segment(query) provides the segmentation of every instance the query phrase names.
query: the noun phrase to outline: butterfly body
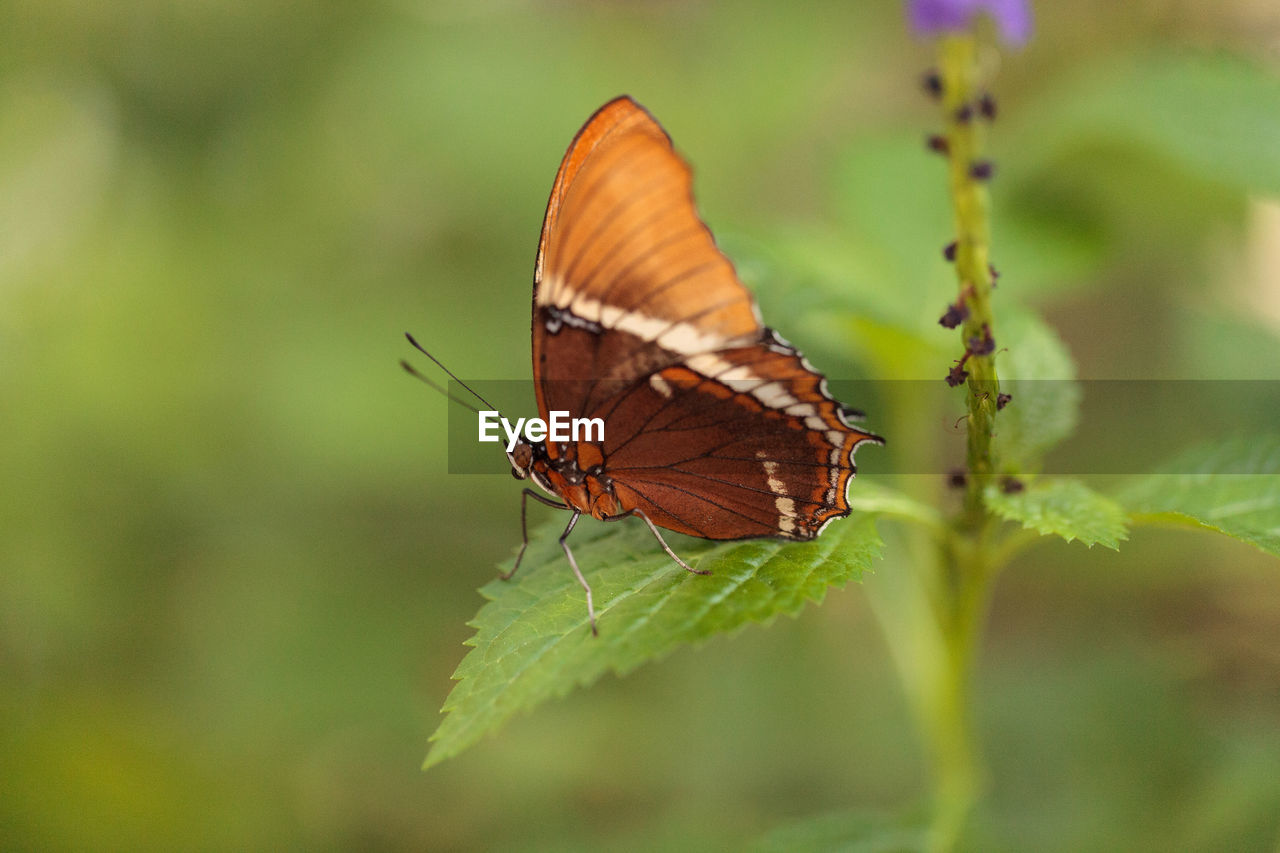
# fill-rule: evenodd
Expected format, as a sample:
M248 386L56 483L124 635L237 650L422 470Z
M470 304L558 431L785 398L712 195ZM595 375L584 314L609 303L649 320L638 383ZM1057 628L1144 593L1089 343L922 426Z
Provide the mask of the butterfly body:
M588 443L574 444L563 442L554 444L556 456L549 455L547 441L525 441L518 442L509 456L513 473L518 479L530 479L547 493L564 501L567 506L600 520L607 520L626 511L619 506L612 482L602 465L603 458L597 445ZM590 462L585 469L579 462L578 453L580 448Z

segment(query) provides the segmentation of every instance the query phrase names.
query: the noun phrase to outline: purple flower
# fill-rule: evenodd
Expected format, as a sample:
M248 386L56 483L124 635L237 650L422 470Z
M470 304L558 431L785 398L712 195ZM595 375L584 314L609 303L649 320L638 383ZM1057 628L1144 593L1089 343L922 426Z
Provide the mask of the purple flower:
M918 35L933 36L946 32L969 29L977 13L985 12L995 20L1003 40L1012 45L1019 46L1025 43L1031 35L1032 23L1030 0L907 0L907 13L911 26Z

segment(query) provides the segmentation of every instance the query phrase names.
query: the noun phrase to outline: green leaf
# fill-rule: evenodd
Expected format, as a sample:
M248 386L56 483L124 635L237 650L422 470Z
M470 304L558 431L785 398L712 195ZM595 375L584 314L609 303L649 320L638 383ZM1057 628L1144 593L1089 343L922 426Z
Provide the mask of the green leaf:
M1011 402L997 415L993 442L1002 470L1017 473L1036 470L1043 454L1071 433L1076 426L1081 398L1073 361L1065 346L1050 327L1033 315L1008 309L1000 315L996 332L997 346L1004 350L997 357L1001 391L1011 395Z
M931 849L928 821L923 815L885 816L852 811L827 814L803 819L775 829L758 840L750 849L755 853L805 853L821 851L843 851L847 853L914 853Z
M871 516L863 515L837 521L818 539L802 544L760 539L726 544L667 534L673 549L695 568L712 570L709 576L689 574L665 555L641 521L603 525L584 518L569 541L578 563L593 589L598 615L599 637L590 634L584 593L575 580L558 543L560 523L543 526L532 537L519 573L509 582L494 580L480 590L487 601L470 624L478 630L467 644L473 646L453 675L458 681L443 707L447 716L433 735L425 766L431 766L460 752L516 714L579 686L589 685L607 671L623 674L678 647L737 630L750 622L767 622L780 613L796 614L806 601L821 601L827 588L859 579L879 551L881 543Z
M1120 541L1127 538L1126 527L1127 516L1123 508L1114 501L1092 490L1077 480L1065 479L1041 480L1021 492L1007 494L995 486L989 487L983 498L989 510L1001 518L1016 522L1043 535L1059 535L1069 542L1077 539L1089 547L1098 543L1117 550Z
M1134 480L1121 490L1116 498L1134 514L1135 523L1173 522L1190 524L1219 532L1250 543L1270 554L1280 556L1280 433L1252 438L1240 438L1204 445L1180 455L1154 473Z

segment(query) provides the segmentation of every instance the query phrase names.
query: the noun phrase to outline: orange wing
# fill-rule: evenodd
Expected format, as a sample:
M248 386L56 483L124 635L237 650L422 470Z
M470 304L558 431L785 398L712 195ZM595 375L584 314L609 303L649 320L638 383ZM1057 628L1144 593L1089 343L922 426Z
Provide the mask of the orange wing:
M754 342L763 333L753 301L697 213L692 194L690 168L674 150L667 134L646 110L624 95L599 109L576 135L563 160L554 183L543 226L535 272L532 341L539 410L544 419L552 408L582 415L630 383L689 356Z

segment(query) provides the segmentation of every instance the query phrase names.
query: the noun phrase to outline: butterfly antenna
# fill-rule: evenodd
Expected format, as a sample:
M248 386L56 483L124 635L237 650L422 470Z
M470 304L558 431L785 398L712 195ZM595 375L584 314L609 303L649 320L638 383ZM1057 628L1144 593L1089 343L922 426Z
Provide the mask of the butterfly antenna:
M425 376L407 362L401 359L400 365L406 372L418 380L444 395L446 398L455 403L478 414L479 410L474 406L467 402L449 393L446 389L436 382Z
M436 358L423 348L410 333L406 332L405 336L411 345L434 363L452 379L457 382L491 410L497 410L497 408L455 375ZM427 384L443 392L445 396L471 410L478 412L476 408L454 397L435 383L425 377L402 360L401 365L409 372Z

